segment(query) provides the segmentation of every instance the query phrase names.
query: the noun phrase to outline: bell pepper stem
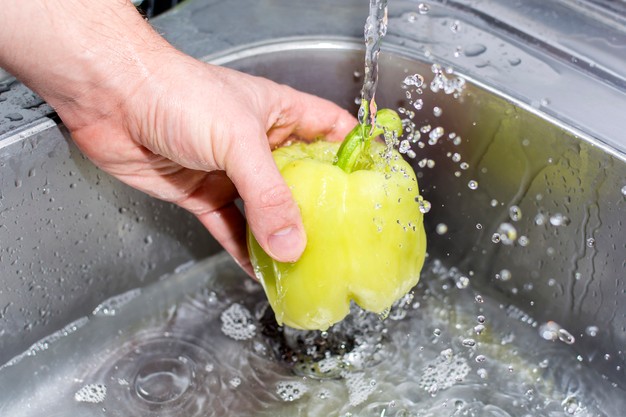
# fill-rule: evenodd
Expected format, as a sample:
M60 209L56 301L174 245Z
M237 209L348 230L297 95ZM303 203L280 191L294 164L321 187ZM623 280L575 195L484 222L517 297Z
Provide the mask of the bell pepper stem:
M347 173L353 172L360 157L368 150L371 139L385 133L386 131L400 136L402 133L402 121L395 111L388 109L382 109L377 112L374 129L369 125L357 124L348 134L345 138L338 151L335 164L337 166Z

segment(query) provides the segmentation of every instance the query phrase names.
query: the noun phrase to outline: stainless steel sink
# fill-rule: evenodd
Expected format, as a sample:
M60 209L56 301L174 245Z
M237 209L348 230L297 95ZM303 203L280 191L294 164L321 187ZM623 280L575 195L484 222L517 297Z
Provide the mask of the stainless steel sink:
M612 381L626 390L626 160L621 115L626 107L626 96L616 74L607 85L600 75L566 71L539 53L521 58L546 83L523 86L515 76L517 68L491 73L488 66L500 70L493 54L484 67L469 53L455 65L453 48L438 54L436 42L429 48L414 46L428 42L402 26L411 20L417 3L405 1L392 14L391 22L396 22L381 58L381 78L377 96L378 106L411 108L401 84L407 75L418 73L431 81L433 61L455 70L445 76L466 79L464 90L457 97L423 88L424 108L413 117L417 126L443 127L445 134L436 145L413 146L417 157L412 160L425 198L433 205L426 217L430 262L437 260L470 278L473 286L528 314L537 325L553 321L574 337L573 352ZM99 171L76 150L65 128L51 115L11 130L0 138L0 364L7 361L43 337L92 312L101 301L121 292L147 285L182 264L216 254L220 248L191 216L177 208L144 196ZM180 32L165 30L172 40L203 59L265 77L326 97L353 111L361 84L362 44L350 36L361 27L361 17L346 30L335 22L315 32L323 18L321 11L309 15L303 27L292 24L281 39L266 26L260 43L244 37L229 43L220 38L206 47L190 42L207 34L184 26L210 8L207 1L193 1L154 23L168 29L179 23ZM468 30L476 15L458 7L435 5L426 29L459 18ZM562 89L570 76L580 80L578 94L598 93L588 111L577 105L585 100ZM344 17L363 8L354 2L339 11ZM267 1L246 9L251 17L261 7L281 7ZM211 6L226 14L233 12L219 2ZM604 99L612 101L605 111L597 111ZM433 107L444 109L440 117L433 114ZM219 20L219 12L206 18ZM510 55L503 62L516 63ZM549 92L543 101L540 90ZM432 30L433 40L441 35ZM227 32L227 20L220 25Z

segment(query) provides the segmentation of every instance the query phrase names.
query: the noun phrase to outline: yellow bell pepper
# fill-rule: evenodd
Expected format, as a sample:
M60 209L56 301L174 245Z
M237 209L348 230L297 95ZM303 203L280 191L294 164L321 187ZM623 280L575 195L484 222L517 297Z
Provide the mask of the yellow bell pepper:
M382 313L417 284L425 256L426 242L422 214L419 209L419 195L418 184L412 168L396 150L389 151L383 144L370 140L382 133L384 128L401 135L402 127L398 114L390 110L384 109L378 111L376 127L357 125L348 135L342 144L320 141L307 144L299 142L273 151L274 160L300 208L308 241L301 258L293 263L281 263L270 258L261 248L252 234L248 231L248 245L250 258L256 274L262 284L278 322L299 329L324 330L348 315L351 299L367 311Z

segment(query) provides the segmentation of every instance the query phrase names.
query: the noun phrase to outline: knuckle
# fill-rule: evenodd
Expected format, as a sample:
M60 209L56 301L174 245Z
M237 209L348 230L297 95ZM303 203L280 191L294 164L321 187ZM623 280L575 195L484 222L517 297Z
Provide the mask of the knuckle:
M279 183L266 188L262 189L259 196L259 204L257 208L262 210L290 206L293 200L291 191L285 183Z

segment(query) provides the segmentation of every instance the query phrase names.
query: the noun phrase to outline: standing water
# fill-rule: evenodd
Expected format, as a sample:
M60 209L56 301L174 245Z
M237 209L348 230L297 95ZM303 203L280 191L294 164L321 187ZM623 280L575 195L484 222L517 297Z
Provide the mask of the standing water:
M545 338L546 329L515 307L501 303L473 289L469 278L432 260L425 270L420 284L392 308L385 320L354 307L347 319L325 332L297 331L277 326L261 287L247 278L227 254L220 254L145 288L102 303L92 314L33 346L30 350L0 369L0 415L17 417L38 416L234 416L311 417L524 416L618 416L626 407L625 394L579 361L567 343L557 338Z

